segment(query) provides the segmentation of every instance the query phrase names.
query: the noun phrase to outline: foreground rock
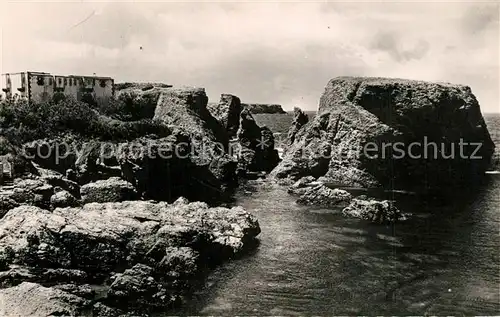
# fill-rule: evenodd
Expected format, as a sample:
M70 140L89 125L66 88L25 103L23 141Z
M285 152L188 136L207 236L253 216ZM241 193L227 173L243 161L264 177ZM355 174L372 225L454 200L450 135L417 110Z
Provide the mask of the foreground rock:
M375 200L353 199L351 203L347 207L342 210L342 214L347 217L349 217L361 219L376 223L381 223L401 221L407 220L408 216L400 211L394 204L394 202L386 200L381 201Z
M123 308L125 311L163 309L179 303L205 269L241 253L254 245L256 237L260 232L257 220L241 208L210 208L204 203L189 203L181 199L172 204L137 201L99 204L95 203L87 204L80 208L57 208L52 212L31 206L23 206L12 209L5 215L0 224L0 268L4 277L13 286L25 281L34 281L59 285L64 284L63 290L73 290L77 294L92 296L92 292L82 292L81 284L100 284L105 295L100 301L111 307ZM70 315L79 309L80 301L75 301L74 311L64 310ZM16 268L25 267L30 269L25 273ZM15 290L8 294L21 294ZM9 286L4 280L1 285ZM95 304L96 298L90 298ZM40 313L46 312L37 308ZM68 283L76 286L71 288Z
M325 208L329 208L342 207L348 205L352 198L351 194L344 190L335 188L335 189L328 188L328 187L322 184L318 184L318 185L311 187L306 188L301 194L300 198L296 202L303 205L309 205L321 207Z
M226 130L228 134L229 138L235 137L239 127L240 114L242 109L241 102L239 98L233 95L227 94L222 94L219 103L209 103L207 107L210 112L221 124Z
M90 303L82 298L57 289L44 287L38 284L25 282L15 287L0 290L0 315L3 316L92 316L92 307Z
M283 110L281 105L275 104L247 104L245 103L241 105L245 108L248 109L251 113L256 114L285 114L287 113Z
M302 127L295 135L294 141L285 154L282 161L271 174L277 178L290 178L294 180L310 175L322 181L343 186L366 187L395 187L416 190L438 191L479 182L487 167L494 147L476 99L468 86L443 84L397 79L340 77L331 80L326 87L320 102L318 113L312 121ZM482 145L475 154L476 146L465 146L461 157L458 146L461 141L469 144L478 143ZM436 142L436 157L432 145L424 152L425 143ZM401 141L398 147L403 149L403 155L396 150L387 149L392 146ZM415 141L422 146L409 148ZM455 156L449 157L453 147ZM470 159L473 154L481 159ZM424 153L431 153L425 159ZM442 157L444 152L448 157Z

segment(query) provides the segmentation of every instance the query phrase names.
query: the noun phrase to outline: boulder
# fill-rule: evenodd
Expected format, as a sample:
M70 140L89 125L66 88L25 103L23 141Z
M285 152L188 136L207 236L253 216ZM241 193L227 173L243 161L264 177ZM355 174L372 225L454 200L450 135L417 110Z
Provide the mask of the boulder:
M96 182L83 185L80 190L83 203L90 203L95 202L99 203L112 202L118 202L126 200L132 200L137 198L137 194L133 186L129 182L117 177L113 177L106 180L100 180Z
M74 207L78 205L79 203L78 201L72 194L65 190L59 190L52 195L50 199L50 204L52 208L63 207Z
M336 188L332 189L322 184L317 185L312 187L308 187L301 195L297 202L298 204L316 206L326 208L332 208L344 206L348 205L352 198L351 194L344 190Z
M242 107L248 109L251 113L256 114L285 114L287 113L283 110L281 105L275 104L249 104L246 103L242 104Z
M406 189L436 191L479 182L493 152L494 147L475 97L467 86L398 79L345 77L341 77L330 80L320 100L318 113L312 121L302 127L296 134L293 142L272 174L276 178L291 178L295 180L308 175L321 178L318 180L343 186L402 188ZM477 146L465 146L463 158L459 153L458 145L461 140L469 144L477 143L482 145L475 155L481 159L470 159ZM452 158L442 158L441 146L449 154L454 147L456 155ZM439 147L435 152L433 146L425 146L425 142L434 143ZM403 149L403 154L394 149L399 141L398 148ZM409 148L416 141L420 146ZM429 153L425 159L425 148Z
M353 199L349 205L345 208L342 211L343 216L361 219L376 223L384 223L389 222L402 221L407 220L408 215L401 212L394 204L394 202L386 200L381 201L375 200Z
M228 134L229 138L235 137L239 127L239 122L240 114L242 109L241 102L239 98L233 95L227 94L222 94L219 103L209 103L207 107L210 112L221 124L226 130Z

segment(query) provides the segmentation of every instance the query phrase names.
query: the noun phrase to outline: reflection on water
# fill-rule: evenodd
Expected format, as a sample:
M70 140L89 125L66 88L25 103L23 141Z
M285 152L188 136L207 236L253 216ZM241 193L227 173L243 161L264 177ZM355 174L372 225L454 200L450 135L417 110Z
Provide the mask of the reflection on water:
M499 244L500 177L489 175L490 181L474 199L457 201L438 208L415 200L406 204L417 215L411 221L393 226L373 225L340 216L337 210L313 209L296 205L284 189L273 185L260 186L257 192L242 191L235 202L257 215L262 230L260 246L254 253L220 267L210 276L206 286L182 313L201 315L292 315L315 314L326 315L357 314L412 315L433 314L472 315L499 314L500 257Z

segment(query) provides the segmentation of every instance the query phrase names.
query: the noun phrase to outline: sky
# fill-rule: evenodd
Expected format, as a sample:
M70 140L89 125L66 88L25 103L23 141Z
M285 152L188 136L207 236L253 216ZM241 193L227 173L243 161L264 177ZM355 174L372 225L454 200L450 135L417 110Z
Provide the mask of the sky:
M392 77L456 83L470 86L479 101L483 112L500 112L499 81L499 4L494 2L351 2L192 2L92 2L80 1L58 2L0 0L0 72L44 71L56 74L71 74L112 76L117 81L155 81L181 86L203 86L212 102L218 101L221 93L231 93L250 103L276 103L291 111L295 105L307 110L316 110L321 95L329 79L339 76L365 76Z

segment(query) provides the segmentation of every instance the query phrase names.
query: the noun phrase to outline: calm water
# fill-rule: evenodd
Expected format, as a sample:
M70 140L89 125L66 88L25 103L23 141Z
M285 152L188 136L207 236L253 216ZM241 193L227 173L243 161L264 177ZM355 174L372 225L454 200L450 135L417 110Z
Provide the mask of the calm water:
M218 268L209 278L205 286L183 313L199 315L315 315L368 314L401 315L405 314L492 315L500 315L500 226L500 175L488 175L486 184L468 197L462 195L454 201L432 206L409 196L401 199L407 206L405 210L414 212L417 216L407 223L390 226L372 225L355 220L345 219L335 210L314 209L297 205L282 187L261 183L243 188L237 197L237 203L257 216L261 225L260 245L252 254Z

